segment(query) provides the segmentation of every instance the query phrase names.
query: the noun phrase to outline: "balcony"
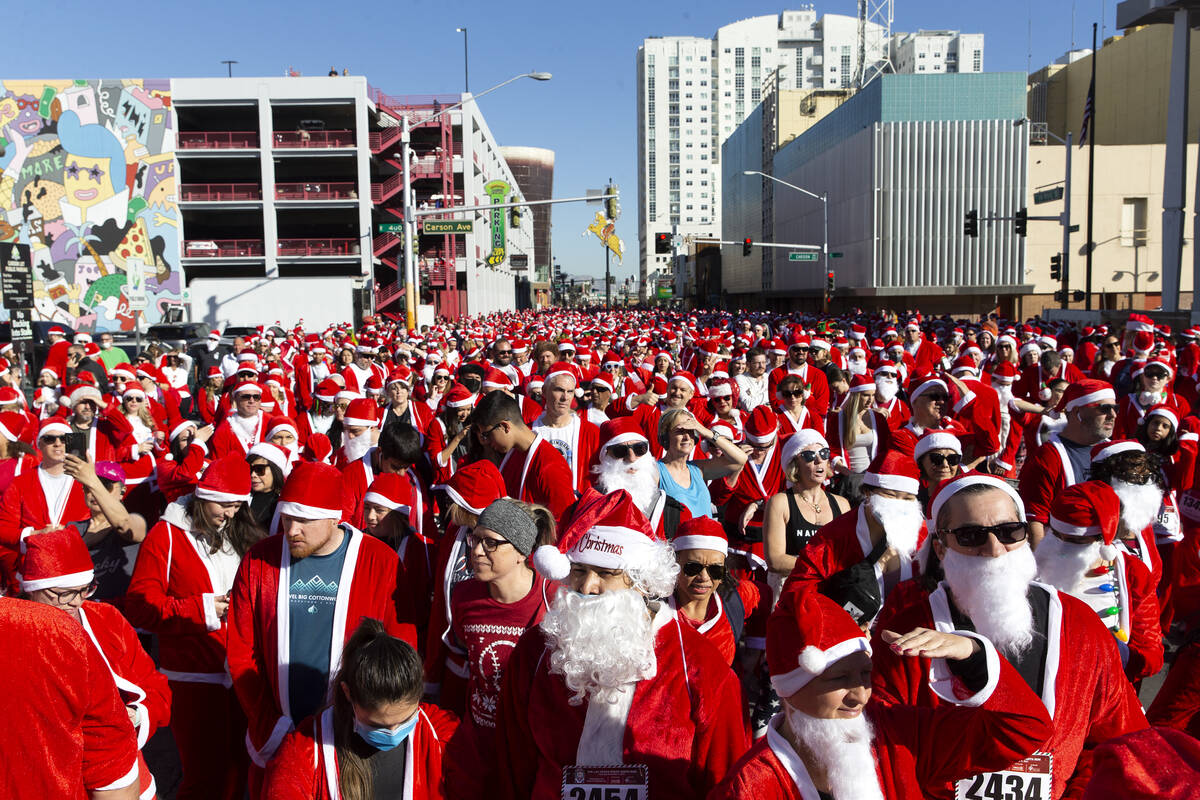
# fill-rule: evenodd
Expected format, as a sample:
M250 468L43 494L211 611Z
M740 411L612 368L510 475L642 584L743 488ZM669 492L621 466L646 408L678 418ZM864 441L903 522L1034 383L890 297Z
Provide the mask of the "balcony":
M277 251L280 257L331 256L359 256L361 251L359 240L355 239L279 239Z
M353 147L355 143L353 131L346 130L340 131L302 131L274 131L273 136L273 146L277 149L315 149L346 148Z
M245 201L258 201L262 199L261 187L255 184L247 183L227 183L223 184L185 184L180 187L180 201L185 202L222 202Z
M243 132L180 132L177 139L176 148L180 150L246 149L256 149L260 146L257 132L251 131Z
M264 258L264 244L262 240L240 239L233 240L189 240L184 242L184 258Z
M275 199L283 201L337 200L354 200L358 199L356 184L352 182L321 183L317 182L307 182L303 183L276 183L275 188Z

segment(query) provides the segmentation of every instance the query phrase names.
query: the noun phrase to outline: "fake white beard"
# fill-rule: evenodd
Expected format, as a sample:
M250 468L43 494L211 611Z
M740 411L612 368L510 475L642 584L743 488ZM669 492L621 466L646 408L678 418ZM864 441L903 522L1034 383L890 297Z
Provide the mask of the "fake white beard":
M1037 572L1037 562L1030 547L1026 545L997 557L969 556L947 548L942 563L946 581L956 604L974 624L977 632L990 639L1001 652L1010 657L1018 656L1027 650L1033 642L1033 615L1026 593Z
M313 430L316 433L328 434L329 431L336 417L336 414L322 415L318 415L314 416L310 414L310 418Z
M848 369L851 375L864 375L866 372L867 365L865 360L850 360L848 363Z
M1138 392L1137 398L1140 405L1144 408L1148 408L1156 404L1163 402L1165 398L1165 392L1153 392L1144 390Z
M348 464L361 459L371 447L371 439L370 430L367 430L355 438L347 435L343 444L343 448Z
M135 413L125 415L133 430L133 435L135 442L139 445L151 440L153 437L153 431L146 425L139 415Z
M330 376L330 370L328 364L324 361L320 361L313 365L312 366L311 371L315 382L319 383Z
M896 396L898 389L898 382L893 379L880 379L875 380L876 388L876 402L878 406L889 402Z
M919 502L915 500L905 500L872 494L865 501L868 512L883 525L887 540L905 560L909 560L916 551L921 527L924 521Z
M236 413L229 416L230 423L235 433L247 441L251 439L257 430L259 419L258 413L250 417L243 417Z
M623 489L629 492L635 503L643 513L649 514L651 504L657 496L659 479L657 463L648 451L647 454L638 459L631 465L621 460L612 459L607 453L602 453L597 467L596 478L597 487L604 493L610 493Z
M1096 541L1085 544L1074 544L1063 540L1048 531L1034 553L1038 568L1037 575L1042 582L1047 583L1068 594L1073 594L1086 573L1100 558L1101 542Z
M1111 485L1121 501L1121 520L1129 534L1138 534L1154 521L1157 516L1163 501L1163 494L1155 482L1151 481L1141 485L1114 478Z
M875 767L875 758L871 747L874 731L865 714L849 719L817 719L795 709L783 700L786 723L795 737L825 769L831 794L838 800L884 800Z
M583 595L560 586L540 625L548 639L551 651L549 672L562 676L573 695L569 703L579 705L585 697L591 702L613 703L619 699L622 687L654 674L656 667L652 621L643 595L633 589L610 590L598 595Z

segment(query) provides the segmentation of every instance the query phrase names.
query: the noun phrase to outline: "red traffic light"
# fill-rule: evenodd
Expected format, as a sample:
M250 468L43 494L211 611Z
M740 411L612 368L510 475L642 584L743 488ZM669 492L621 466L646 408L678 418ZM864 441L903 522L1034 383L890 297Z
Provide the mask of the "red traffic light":
M655 254L661 254L670 253L672 249L670 234L663 232L655 233Z
M748 237L743 240L743 256L749 256L752 252L753 242L751 238Z

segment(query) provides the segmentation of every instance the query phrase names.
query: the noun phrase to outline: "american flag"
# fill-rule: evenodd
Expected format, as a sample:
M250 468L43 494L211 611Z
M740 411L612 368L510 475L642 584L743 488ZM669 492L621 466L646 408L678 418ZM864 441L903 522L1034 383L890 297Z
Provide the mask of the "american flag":
M1082 147L1087 140L1093 120L1094 114L1094 100L1095 80L1093 76L1091 81L1085 103L1085 107L1081 127L1079 146Z

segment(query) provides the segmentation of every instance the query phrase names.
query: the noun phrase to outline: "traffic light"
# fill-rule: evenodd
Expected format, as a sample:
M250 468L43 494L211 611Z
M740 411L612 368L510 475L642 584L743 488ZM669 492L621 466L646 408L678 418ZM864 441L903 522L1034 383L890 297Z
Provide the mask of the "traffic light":
M745 238L743 241L743 256L750 256L752 252L753 243L751 238Z
M827 271L826 291L827 295L833 295L835 291L835 275L834 271Z
M520 207L515 207L515 206L510 209L510 224L512 228L519 228L521 223L522 215L522 211Z
M666 233L655 233L655 254L668 254L672 251L670 234Z
M964 236L974 238L978 237L978 211L973 209L966 212L964 226Z
M617 185L611 182L606 188L605 202L604 205L607 218L614 221L619 218L621 209L620 208Z
M1027 231L1027 209L1024 207L1016 211L1014 218L1014 230L1017 236L1025 236Z
M1050 257L1050 276L1053 281L1061 281L1062 275L1062 256L1059 252Z
M1074 290L1069 293L1071 302L1081 302L1085 299L1086 295L1083 290ZM1062 290L1054 291L1054 298L1055 302L1062 303L1064 297L1067 293Z

